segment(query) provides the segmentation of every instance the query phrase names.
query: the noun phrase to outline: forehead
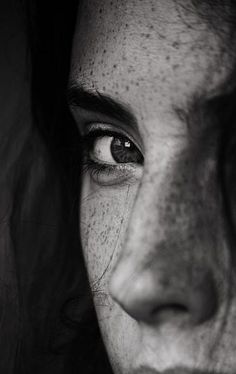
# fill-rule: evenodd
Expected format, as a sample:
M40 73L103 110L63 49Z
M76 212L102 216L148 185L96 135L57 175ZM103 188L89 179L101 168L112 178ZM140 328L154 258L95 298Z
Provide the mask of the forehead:
M88 0L82 2L78 12L78 18L73 47L71 77L86 86L110 94L114 97L127 103L137 112L142 105L142 116L150 112L150 106L156 107L185 107L192 97L201 96L209 97L218 93L224 85L231 72L233 57L230 52L229 43L230 32L226 23L221 22L221 29L217 33L204 18L200 17L198 12L190 0L128 0L108 1Z

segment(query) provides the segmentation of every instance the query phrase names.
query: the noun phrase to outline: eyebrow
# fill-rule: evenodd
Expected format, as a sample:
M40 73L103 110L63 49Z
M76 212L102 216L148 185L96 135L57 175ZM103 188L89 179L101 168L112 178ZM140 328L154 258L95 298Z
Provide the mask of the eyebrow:
M105 94L101 93L97 90L87 90L84 86L77 83L72 82L67 91L67 99L68 103L72 108L77 107L82 108L88 111L101 114L105 116L111 117L121 122L127 123L129 125L133 127L137 127L137 121L134 115L130 109L124 104L120 102Z

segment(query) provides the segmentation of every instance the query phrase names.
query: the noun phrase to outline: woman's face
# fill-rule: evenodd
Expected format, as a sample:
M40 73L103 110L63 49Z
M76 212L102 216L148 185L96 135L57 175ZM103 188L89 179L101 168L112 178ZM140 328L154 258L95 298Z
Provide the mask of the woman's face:
M199 2L198 10L187 0L128 0L86 0L80 6L72 54L70 99L72 111L84 140L85 150L80 212L83 249L98 318L105 344L115 373L134 373L145 374L167 371L180 374L195 370L202 372L234 373L236 366L236 322L235 273L231 263L231 256L218 173L219 140L222 127L216 115L216 98L231 88L226 83L231 75L233 63L232 45L228 48L230 31L216 5L208 6L206 2Z

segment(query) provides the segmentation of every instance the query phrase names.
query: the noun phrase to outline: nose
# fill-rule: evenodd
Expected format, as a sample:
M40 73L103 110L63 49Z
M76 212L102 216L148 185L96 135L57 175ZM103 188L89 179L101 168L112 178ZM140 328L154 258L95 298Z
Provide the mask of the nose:
M200 201L206 195L194 178L189 178L191 171L185 170L189 177L176 175L172 168L166 178L166 188L162 187L152 179L150 183L144 179L137 194L128 226L126 239L123 250L111 275L109 287L111 296L130 316L139 321L144 321L148 323L157 323L161 321L178 320L187 321L192 324L201 324L212 318L216 314L219 298L214 273L214 263L216 256L216 246L212 240L216 231L212 214L212 210L206 208L208 202ZM205 221L209 222L209 226L205 228Z
M173 320L177 318L192 324L200 324L210 319L215 313L217 306L217 302L216 291L212 275L209 270L201 269L195 270L195 274L191 274L185 273L182 266L177 265L177 269L174 269L172 264L165 268L154 262L147 264L144 268L138 269L134 269L132 263L132 257L123 264L119 263L112 277L110 283L110 292L112 296L130 316L138 321L146 322L150 324Z

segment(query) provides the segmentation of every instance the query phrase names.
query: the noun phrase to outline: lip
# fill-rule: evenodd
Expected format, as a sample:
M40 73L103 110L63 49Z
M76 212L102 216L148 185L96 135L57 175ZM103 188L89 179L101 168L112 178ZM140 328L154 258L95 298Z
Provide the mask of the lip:
M133 371L130 373L128 374L159 374L161 373L151 368L147 367L143 367L138 369L137 369Z
M177 367L170 369L165 370L163 371L159 371L154 369L149 366L141 366L141 367L136 369L136 370L130 372L129 374L234 374L232 373L218 372L208 371L210 370L205 370L191 369L183 367Z
M161 373L153 369L146 367L148 368L143 367L139 369L137 369L129 374L159 374Z

